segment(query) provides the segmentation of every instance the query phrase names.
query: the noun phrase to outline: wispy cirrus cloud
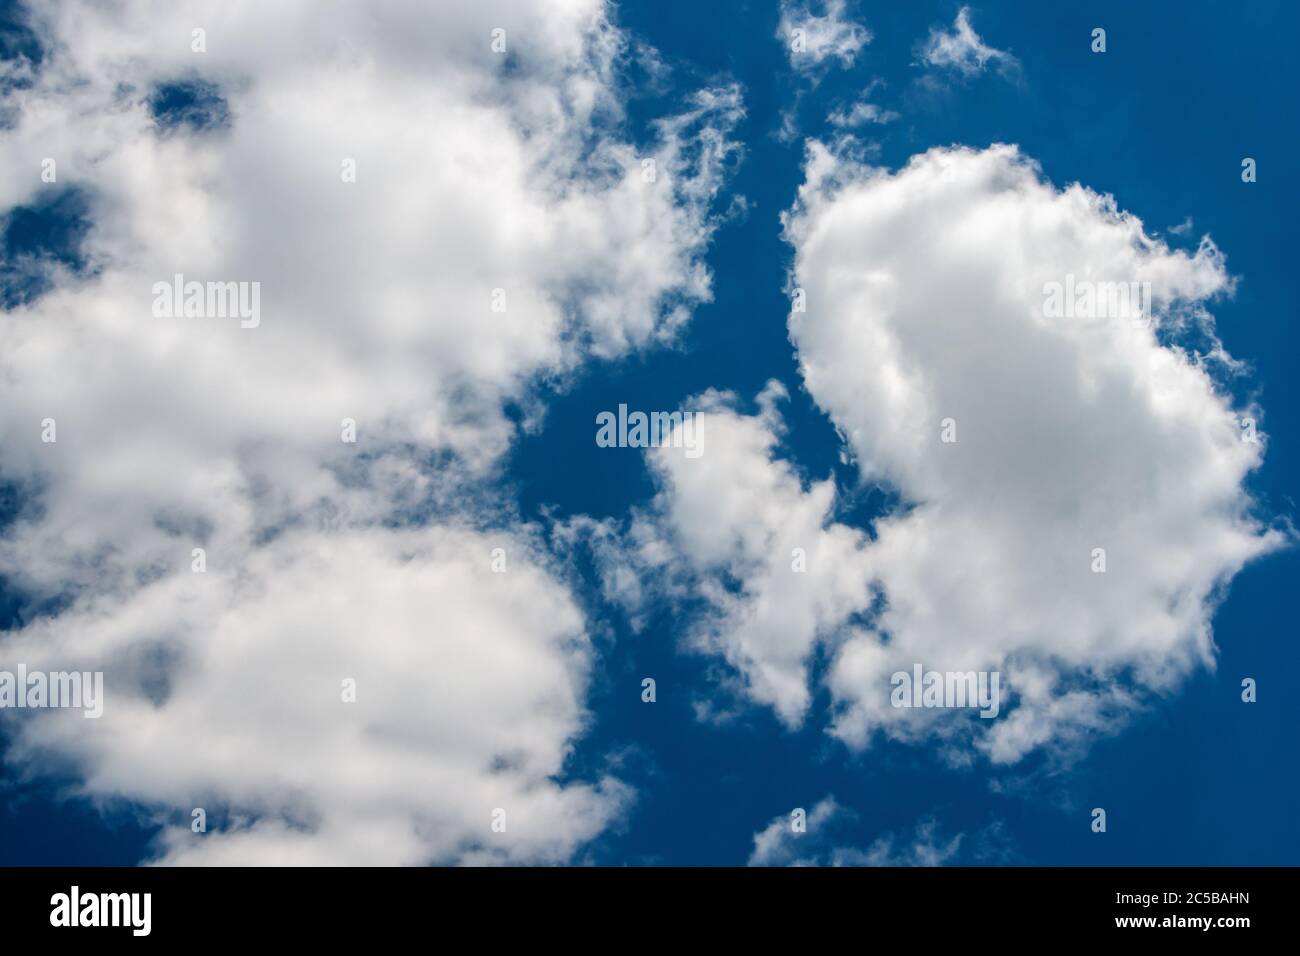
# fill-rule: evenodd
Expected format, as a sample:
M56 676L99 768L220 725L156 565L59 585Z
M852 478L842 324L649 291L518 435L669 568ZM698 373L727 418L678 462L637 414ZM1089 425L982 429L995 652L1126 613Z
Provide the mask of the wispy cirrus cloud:
M946 836L935 818L929 817L919 819L910 835L900 838L893 832L882 833L862 849L852 844L854 827L861 821L858 814L829 795L815 803L810 810L798 809L776 817L763 829L754 834L748 866L857 866L880 867L937 867L956 862L964 847L972 847L977 859L991 834L1000 834L996 824L981 830L972 844L963 833Z
M852 66L858 54L872 39L871 31L848 16L847 0L825 0L821 15L815 14L811 5L805 0L782 0L776 38L784 43L791 66L802 73L811 73L836 64L842 67Z
M975 76L991 66L1007 75L1017 75L1021 67L1018 59L1009 52L989 46L972 27L970 6L963 6L958 12L951 30L932 27L928 38L919 49L920 61L932 67L953 71L966 77Z

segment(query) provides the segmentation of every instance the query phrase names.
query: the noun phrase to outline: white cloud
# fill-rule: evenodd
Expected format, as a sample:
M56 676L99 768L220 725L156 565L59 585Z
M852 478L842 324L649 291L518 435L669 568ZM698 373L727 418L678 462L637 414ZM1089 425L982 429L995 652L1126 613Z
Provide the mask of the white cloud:
M949 839L940 835L938 822L932 818L924 818L916 824L914 835L901 846L893 833L886 833L876 839L865 851L844 843L850 836L849 830L858 819L857 814L837 802L834 796L826 796L807 812L804 832L795 832L790 814L776 816L763 830L754 834L754 847L748 861L748 866L869 866L873 867L942 866L956 858L963 845L964 835L959 833ZM998 832L993 828L986 828L981 835Z
M833 796L826 796L806 812L805 832L795 832L790 814L778 815L761 831L754 834L754 845L747 866L760 866L818 865L818 858L830 836L828 830L854 817L852 812L838 804Z
M1263 445L1243 441L1240 416L1210 375L1218 346L1204 303L1232 289L1221 252L1206 238L1194 254L1169 249L1108 198L1077 185L1058 191L1013 147L934 149L892 175L813 144L809 147L806 182L785 227L796 254L792 283L806 293L807 311L790 315L790 330L806 388L841 433L864 481L897 493L901 506L875 520L873 540L833 520L831 482L801 483L775 453L782 427L769 390L758 415L743 417L719 401L707 419L705 456L695 462L652 456L662 491L634 528L632 555L646 566L671 567L680 592L708 602L694 637L730 662L754 699L770 704L788 725L799 725L809 704L808 663L820 645L831 657L826 682L834 703L830 732L854 748L866 747L878 731L906 741L939 735L956 759L971 740L994 763L1011 763L1035 749L1068 747L1116 728L1153 693L1171 692L1194 668L1214 665L1211 616L1230 579L1246 562L1283 544L1284 534L1261 526L1242 483L1262 459ZM1004 700L999 718L890 706L890 676L920 663L929 671L999 671ZM1122 319L1056 319L1045 313L1043 288L1069 274L1098 281L1151 283L1154 327ZM1211 343L1209 357L1166 343L1193 323ZM809 575L790 574L790 548L809 547ZM1106 573L1093 573L1094 548L1106 550ZM944 419L954 419L956 443L943 442Z
M894 833L886 834L874 841L865 852L852 848L842 848L835 851L833 858L835 865L886 867L933 867L944 866L957 856L963 844L964 834L957 834L949 839L940 835L937 820L925 819L917 824L913 836L900 848Z
M1154 316L1168 328L1192 314L1209 327L1201 304L1232 287L1220 253L1207 238L1194 255L1164 247L1109 198L1076 185L1057 191L1012 147L934 150L915 158L898 174L841 162L813 143L807 181L786 229L796 249L795 282L807 291L808 312L791 316L790 328L807 388L845 436L865 479L894 487L911 507L877 521L870 563L887 605L873 632L857 634L840 649L828 681L839 705L834 733L856 745L910 713L887 705L888 675L917 661L936 670L1003 670L1020 708L986 727L979 744L994 761L1010 761L1055 738L1102 728L1132 704L1120 680L1128 675L1139 689L1169 690L1194 667L1214 663L1210 618L1225 585L1245 562L1281 544L1281 534L1260 528L1242 481L1260 463L1264 446L1243 441L1238 415L1195 354L1161 344L1154 329L1132 321L1048 318L1042 289L1068 274L1113 282L1151 282ZM1107 551L1107 573L1092 573L1092 549ZM957 443L941 442L943 419L955 418Z
M672 339L711 285L702 255L740 101L735 88L701 91L641 149L621 138L616 62L627 44L598 0L489 0L469 6L400 2L322 7L306 0L169 5L62 1L34 6L35 27L48 52L31 86L5 94L13 125L0 131L0 162L18 174L0 182L0 210L34 202L56 187L40 182L41 158L57 158L59 184L79 187L89 199L88 275L51 274L53 291L0 317L4 342L0 388L0 478L32 491L27 510L0 538L0 572L34 598L70 601L65 611L3 640L28 652L132 655L161 647L173 691L163 711L123 706L99 734L73 740L40 719L24 725L25 743L43 742L87 773L87 791L162 803L218 791L257 826L203 847L238 858L410 860L473 849L473 835L487 832L474 797L504 791L524 815L512 858L562 856L599 829L624 799L615 789L546 783L582 722L583 623L570 613L549 624L500 620L491 588L466 587L464 611L445 618L424 600L399 602L405 614L370 606L392 580L419 580L431 593L468 572L442 557L409 567L392 524L453 513L443 524L510 524L510 507L484 495L515 430L503 409L516 402L536 422L535 382L564 383L588 356L615 356ZM492 702L531 672L569 676L497 714L437 709L433 726L381 711L369 729L373 753L309 712L249 698L246 705L283 725L260 735L240 726L222 740L231 753L201 757L205 729L239 717L220 712L235 661L220 649L256 636L265 685L305 695L301 669L351 662L347 649L367 648L370 694L404 686L404 700L461 681L466 698ZM181 272L190 280L261 282L261 326L242 330L235 320L153 318L152 285ZM148 109L156 84L198 76L216 86L229 105L228 129L160 132ZM520 602L568 609L564 581L539 572L518 583ZM338 564L307 574L297 549L320 545L356 561L355 580ZM311 612L336 592L369 609L336 628ZM224 789L189 765L199 758L228 769L236 753L244 770ZM488 767L514 733L524 768L499 774ZM406 658L423 652L442 669L418 683ZM486 541L465 530L465 562L486 561ZM292 812L274 801L289 778L301 785ZM191 575L190 549L205 546L212 572ZM437 751L463 734L466 752L443 765ZM110 709L125 664L107 657ZM357 444L340 442L341 419L357 420ZM496 27L505 28L508 58L489 49ZM57 444L39 441L45 417L57 420ZM191 52L191 29L205 28L207 53ZM507 312L490 311L493 289L505 289ZM356 183L342 182L342 161L356 159ZM256 579L274 570L296 589ZM411 751L410 768L379 768ZM169 842L173 859L195 851ZM490 623L462 635L475 615Z
M527 540L442 526L398 531L372 529L344 535L323 531L293 533L241 556L240 564L168 577L114 600L104 599L34 623L6 642L6 656L49 671L69 667L107 672L106 707L98 722L66 710L23 721L11 757L38 768L53 754L79 768L84 794L143 802L172 822L162 836L165 863L273 864L564 861L622 810L631 794L615 780L558 785L570 739L583 730L591 651L580 612ZM196 806L214 814L228 807L235 822L228 830L196 835L190 831L190 810ZM491 571L491 550L506 551L508 573ZM495 808L506 810L506 833L489 830ZM343 680L356 681L356 702L343 702Z
M921 50L921 58L930 66L951 69L967 76L972 76L981 72L991 63L1003 72L1019 70L1019 62L1011 53L989 47L974 30L970 21L970 8L964 6L959 10L951 31L946 32L936 27L931 29L928 39Z
M808 3L801 0L781 0L779 21L776 38L784 44L791 66L804 73L815 71L829 60L835 60L844 68L853 64L859 51L873 39L868 29L848 18L846 0L825 0L823 16L814 15Z
M688 460L679 449L661 448L652 451L649 462L662 488L649 509L632 524L627 552L604 562L615 580L627 567L660 570L654 591L705 600L708 607L687 635L692 648L721 654L743 677L743 691L754 700L771 705L788 726L801 724L809 702L807 658L818 637L870 603L868 572L862 556L866 535L830 522L835 496L833 482L819 481L806 488L788 464L770 459L781 427L776 404L786 393L774 382L759 397L761 411L754 417L736 413L732 396L709 394L688 406L703 410L704 454Z
M828 117L828 122L834 126L844 128L854 128L874 124L885 124L896 120L900 114L893 111L885 110L876 104L865 101L857 101L850 107L835 109Z

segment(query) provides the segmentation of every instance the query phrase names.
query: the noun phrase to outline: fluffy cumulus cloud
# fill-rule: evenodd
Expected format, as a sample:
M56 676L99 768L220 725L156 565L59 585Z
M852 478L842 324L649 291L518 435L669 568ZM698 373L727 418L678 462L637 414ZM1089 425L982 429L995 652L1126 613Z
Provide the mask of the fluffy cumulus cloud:
M1214 376L1232 361L1215 341L1207 301L1232 289L1223 256L1207 238L1191 253L1166 247L1107 197L1077 184L1058 190L1014 147L932 149L894 173L846 159L813 142L805 182L785 225L795 253L793 280L807 306L790 314L790 331L807 391L834 422L865 484L885 488L900 502L873 521L870 539L834 520L829 482L801 483L778 454L782 425L770 400L755 416L720 410L708 419L706 452L697 461L655 460L663 489L635 546L695 584L708 601L703 636L739 671L750 694L796 724L808 708L808 661L824 647L833 709L829 731L856 749L881 731L899 739L948 738L956 755L971 741L994 763L1012 763L1037 748L1066 746L1113 728L1153 693L1170 692L1194 668L1214 665L1211 617L1229 581L1246 562L1284 543L1284 534L1262 525L1242 484L1264 454ZM891 677L918 664L931 671L999 672L1003 697L1000 716L892 706ZM1077 310L1062 318L1049 291L1068 283L1110 303L1108 289L1138 289L1133 308ZM792 573L790 549L808 547L808 573Z
M894 488L909 506L876 522L871 567L886 606L871 630L856 635L839 650L829 681L840 708L834 731L849 742L863 744L876 726L898 724L907 710L891 707L884 692L890 674L918 662L934 670L1002 670L1019 706L988 726L979 743L994 761L1011 761L1054 737L1089 731L1127 709L1136 688L1168 690L1194 667L1214 661L1210 618L1225 585L1244 563L1281 543L1281 534L1261 528L1242 483L1263 457L1199 354L1168 344L1180 325L1210 323L1203 303L1231 288L1223 257L1207 238L1192 255L1148 238L1139 219L1118 210L1113 199L1076 185L1058 191L1013 147L932 150L894 174L844 164L813 145L807 180L787 229L796 250L795 283L807 290L808 312L792 314L790 326L807 389L841 429L865 479ZM1134 310L1095 308L1091 317L1058 318L1049 291L1074 282L1082 289L1149 288L1150 302L1138 321Z
M496 544L481 531L492 476L517 427L537 421L536 382L564 383L588 356L612 357L670 340L710 289L700 258L740 106L736 89L702 90L637 146L622 135L618 71L629 44L599 0L490 0L472 5L215 2L187 5L59 0L30 9L41 61L5 87L0 162L17 173L0 182L0 211L34 210L73 195L86 213L77 256L24 260L25 289L0 318L0 478L22 504L0 537L0 574L45 615L4 636L5 659L100 659L108 672L110 708L96 732L62 733L57 721L23 721L16 750L32 759L44 748L71 759L92 793L157 803L165 816L180 799L227 801L242 836L166 846L170 858L420 859L470 853L487 826L481 800L520 812L506 856L557 859L597 831L625 796L609 785L549 785L582 721L586 644L563 581L536 559L511 560L512 604L550 610L511 618L492 611L502 596L475 576ZM155 286L181 274L187 281L259 284L256 328L233 317L160 317ZM152 660L168 692L135 698L125 660ZM351 712L338 703L338 679L359 675L360 701ZM430 540L376 530L418 522ZM207 549L208 574L191 573L191 548ZM393 594L398 581L425 591L418 600ZM344 418L356 422L356 443L341 442ZM57 442L42 442L43 420L54 420ZM56 181L42 181L43 159L55 160ZM326 614L331 595L353 611ZM274 802L282 784L294 804Z
M923 62L934 67L953 70L968 77L982 72L991 65L1005 73L1019 70L1019 62L1011 53L988 46L971 25L971 9L964 6L959 10L951 30L946 31L939 28L932 28L928 38L919 51Z
M88 604L34 623L6 643L6 657L48 670L103 670L108 679L104 717L95 721L72 709L25 722L11 758L39 770L53 754L79 768L86 792L172 807L162 839L168 863L280 864L564 861L605 827L631 796L616 780L558 785L569 739L582 730L591 650L578 609L526 540L436 527L339 535L318 531L292 533L243 557L239 565L166 578L117 601ZM192 807L226 824L198 838L191 830ZM509 573L494 573L487 558L495 546L505 553ZM504 810L505 833L489 829L496 810Z
M632 567L659 573L655 591L705 603L686 639L692 649L722 655L741 678L741 691L754 700L771 706L787 726L800 725L809 705L808 657L814 645L852 614L865 609L871 599L862 532L829 522L836 501L833 481L805 483L789 464L771 459L781 428L778 403L785 395L783 387L773 382L759 397L759 414L747 416L735 410L735 397L711 392L693 403L702 413L702 454L688 459L681 448L663 447L651 451L650 465L662 488L648 509L636 517L630 530L628 551L607 562L615 579Z
M849 18L846 0L825 0L821 15L816 15L808 3L794 0L782 0L776 38L784 43L792 66L802 72L813 72L834 62L844 67L851 66L862 48L872 41L872 35L869 29Z

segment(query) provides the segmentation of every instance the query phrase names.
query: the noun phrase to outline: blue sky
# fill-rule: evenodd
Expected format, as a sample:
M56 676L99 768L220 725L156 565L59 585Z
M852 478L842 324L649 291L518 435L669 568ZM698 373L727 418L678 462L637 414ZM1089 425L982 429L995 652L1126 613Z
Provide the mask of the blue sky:
M1115 200L1173 247L1191 251L1206 233L1222 251L1238 287L1210 304L1222 344L1249 369L1220 383L1240 403L1259 402L1269 442L1263 465L1246 480L1261 513L1271 518L1292 514L1297 442L1293 271L1287 234L1296 218L1296 84L1290 48L1297 15L1286 3L974 3L970 19L984 43L1015 56L1020 68L1007 74L991 67L966 78L926 66L917 51L932 29L951 29L960 4L850 2L846 13L874 34L849 65L830 64L813 78L793 71L777 32L777 4L664 2L618 4L614 21L630 36L656 49L672 73L656 88L627 86L626 136L650 142L654 120L678 110L692 90L711 84L738 82L746 111L730 135L740 144L712 210L718 216L739 195L748 208L719 222L702 259L712 273L712 291L671 345L587 361L559 386L543 384L544 421L510 443L491 494L538 528L582 515L622 523L661 489L640 451L600 449L590 440L595 413L610 408L674 409L708 389L733 392L742 414L754 414L756 394L773 378L789 391L777 456L807 481L835 477L835 521L863 529L897 505L888 490L862 485L831 420L805 388L787 325L786 281L795 254L780 225L804 177L804 140L834 136L826 115L863 94L899 118L858 131L879 165L894 172L931 147L1016 144L1058 189L1076 181ZM1159 692L1119 730L1090 734L1082 751L1065 758L1048 748L1005 766L981 758L954 768L931 739L909 743L881 736L859 751L829 733L833 708L826 648L811 658L812 702L802 727L784 727L771 708L736 695L720 658L683 649L696 606L654 596L640 630L601 590L599 561L578 547L571 568L574 599L586 616L595 649L586 706L591 716L557 777L561 784L612 772L636 793L626 813L573 852L573 861L602 864L743 865L759 832L795 807L811 808L830 795L843 810L825 846L866 848L962 837L945 863L1061 865L1294 865L1300 834L1294 810L1298 778L1292 751L1300 706L1287 684L1296 662L1289 598L1298 568L1294 547L1263 556L1235 575L1212 619L1218 666L1197 668L1173 689ZM0 771L0 864L128 864L151 858L163 815L147 800L78 796L80 774L11 760ZM45 243L75 266L77 203L65 201L41 226L8 217L6 257ZM4 596L7 629L34 613L32 599L10 583ZM729 723L701 721L693 706L703 698L739 712ZM1258 679L1259 701L1245 706L1239 697L1242 677ZM1239 163L1247 155L1258 160L1258 182L1242 183ZM1107 808L1108 833L1090 832L1089 809ZM643 704L639 686L646 675L657 680L657 703ZM1108 31L1104 55L1088 49L1094 26ZM777 135L793 107L799 132L791 138ZM526 402L506 404L517 421ZM1190 232L1170 233L1190 217Z

